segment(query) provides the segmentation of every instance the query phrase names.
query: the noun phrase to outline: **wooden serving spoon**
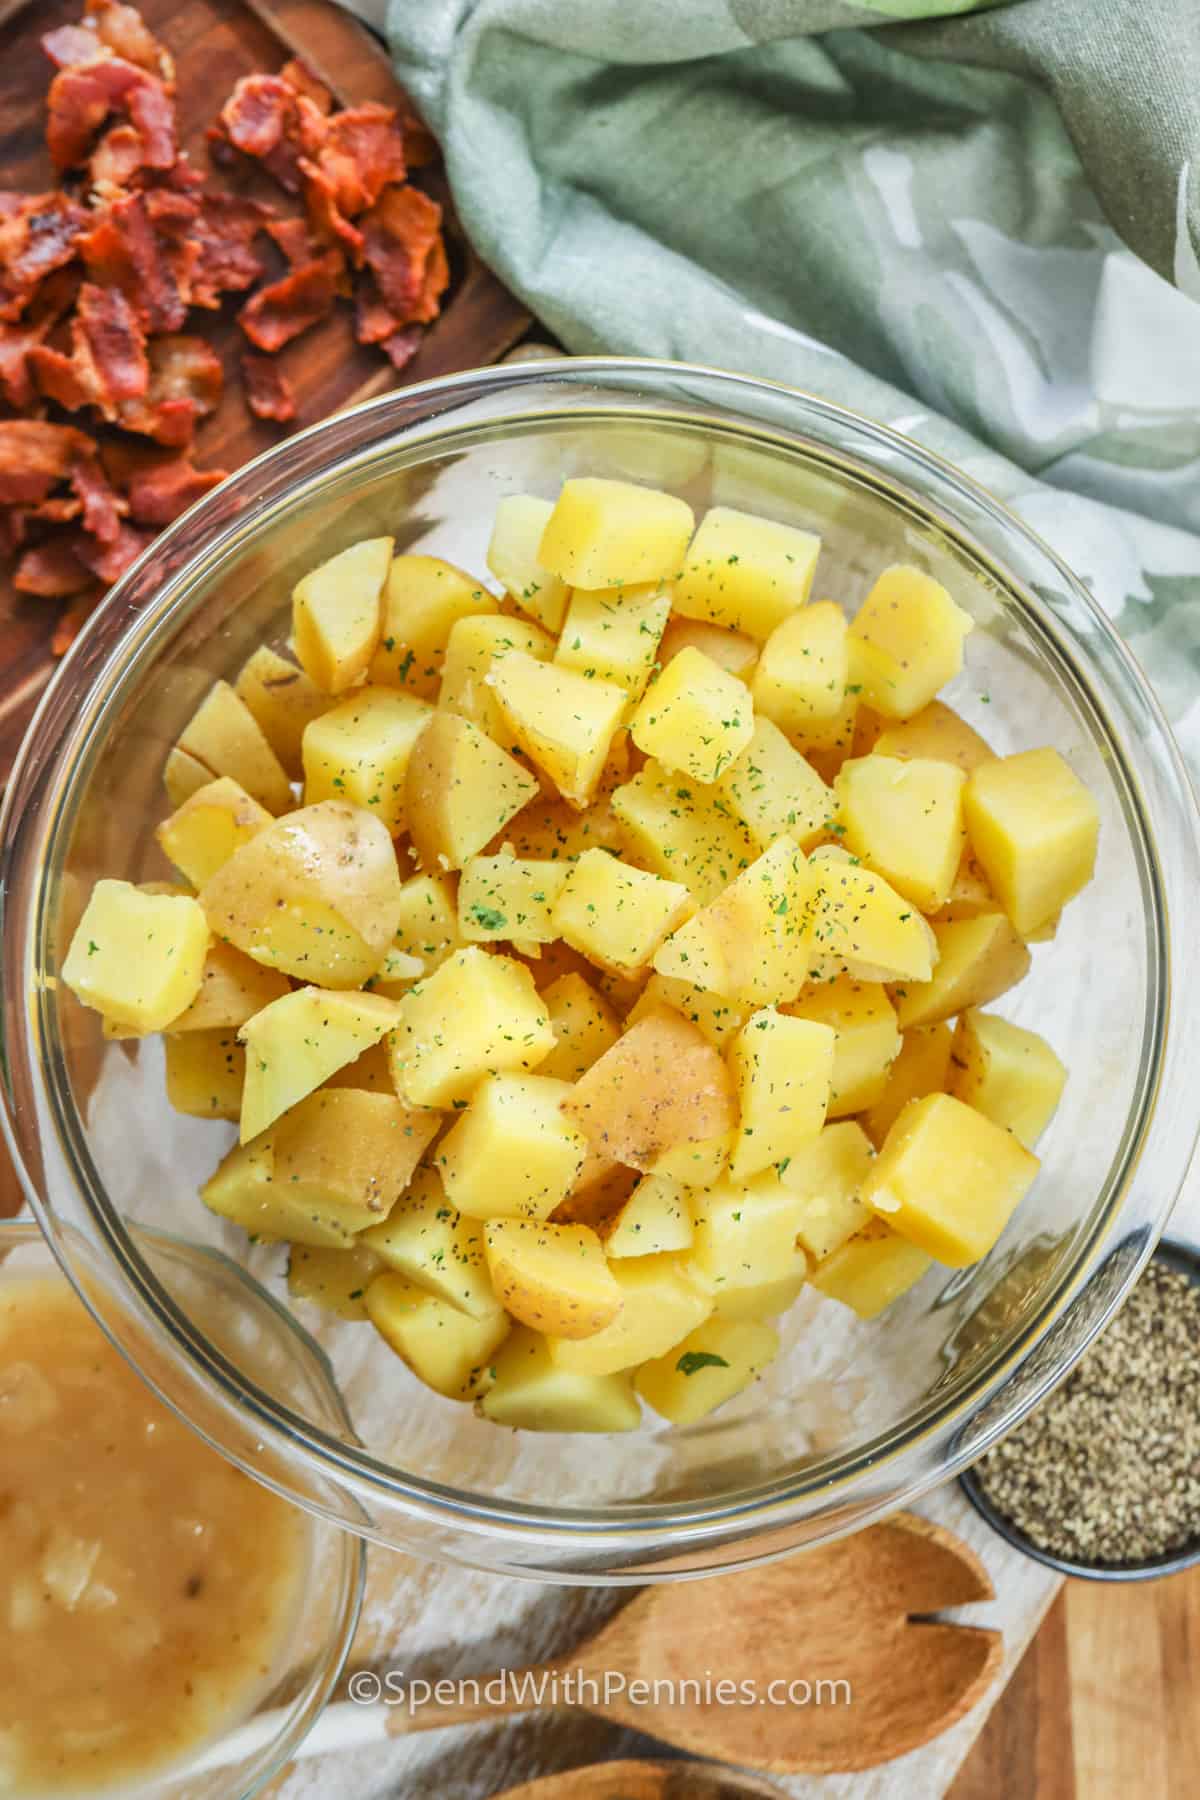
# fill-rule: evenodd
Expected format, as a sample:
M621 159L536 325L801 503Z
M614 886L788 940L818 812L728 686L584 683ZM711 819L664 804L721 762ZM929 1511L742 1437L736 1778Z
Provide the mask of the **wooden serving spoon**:
M658 1762L636 1759L589 1765L547 1776L493 1796L493 1800L787 1800L781 1789L755 1778L693 1761Z

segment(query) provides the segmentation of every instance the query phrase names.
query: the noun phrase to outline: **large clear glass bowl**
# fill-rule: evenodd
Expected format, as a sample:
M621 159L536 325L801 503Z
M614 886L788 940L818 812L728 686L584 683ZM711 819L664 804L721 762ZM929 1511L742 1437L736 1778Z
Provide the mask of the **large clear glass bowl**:
M897 434L815 399L759 381L673 365L597 359L474 372L396 393L299 435L236 475L164 534L113 594L48 691L13 778L4 821L5 1100L13 1144L38 1219L112 1334L168 1401L222 1450L308 1507L370 1537L430 1557L561 1581L632 1581L729 1567L851 1531L964 1467L1061 1377L1137 1276L1180 1188L1197 1133L1200 1048L1195 910L1200 878L1196 805L1169 731L1135 663L1078 581L1019 521L958 473ZM370 1329L296 1307L308 1338L278 1329L283 1258L206 1213L195 1193L232 1138L232 1127L173 1116L165 1104L160 1046L107 1043L55 975L92 880L166 874L153 840L166 753L213 677L230 676L253 645L287 635L290 587L304 570L357 538L377 531L480 572L495 501L518 490L552 495L567 474L614 474L668 486L701 509L722 502L818 530L825 540L816 591L855 606L882 565L908 559L940 576L975 620L966 669L948 697L1002 752L1048 743L1063 751L1098 800L1102 822L1097 876L1002 1010L1046 1034L1072 1071L1035 1187L990 1256L966 1272L935 1271L879 1320L865 1325L810 1290L785 1318L785 1351L763 1381L702 1425L596 1438L504 1432L419 1387ZM236 1260L257 1285L205 1283L170 1250L171 1239ZM350 1430L326 1392L316 1345L332 1369Z

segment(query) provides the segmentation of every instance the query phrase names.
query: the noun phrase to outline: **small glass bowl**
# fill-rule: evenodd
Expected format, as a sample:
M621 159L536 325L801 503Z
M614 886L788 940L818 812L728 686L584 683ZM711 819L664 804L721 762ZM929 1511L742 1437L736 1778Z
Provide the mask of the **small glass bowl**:
M26 1189L66 1269L88 1280L91 1303L161 1394L229 1456L255 1471L267 1456L281 1491L349 1528L426 1557L551 1580L630 1583L732 1567L850 1532L957 1473L1022 1416L1077 1357L1137 1276L1178 1194L1199 1127L1193 1072L1200 1063L1200 944L1194 927L1200 848L1195 798L1160 709L1128 650L1079 582L1021 522L957 471L898 434L822 401L766 382L669 363L577 359L480 370L401 390L297 435L229 479L156 540L84 632L44 699L13 777L3 818L4 1110ZM912 561L944 581L974 621L965 670L946 697L1002 753L1049 743L1065 755L1095 796L1102 817L1098 874L1000 1010L1045 1034L1071 1070L1035 1187L989 1256L969 1270L936 1269L875 1322L862 1323L809 1288L784 1318L782 1356L749 1391L700 1424L683 1430L648 1418L639 1431L605 1438L506 1432L420 1387L366 1324L333 1321L301 1302L268 1367L246 1349L255 1295L268 1310L284 1293L284 1258L211 1216L195 1195L234 1135L231 1127L172 1115L164 1100L161 1044L108 1043L56 974L92 882L104 874L138 881L170 874L154 842L166 755L215 677L230 678L257 643L287 640L291 586L310 566L359 538L381 533L482 575L494 505L506 493L556 494L566 475L612 475L671 489L696 509L727 504L822 533L816 594L856 606L884 565ZM162 1232L245 1267L237 1305L200 1306L194 1270L161 1251ZM318 1346L331 1364L345 1411L331 1411Z
M232 1716L220 1737L207 1739L186 1762L177 1761L135 1785L122 1781L119 1800L251 1800L295 1754L335 1692L355 1635L362 1606L366 1553L362 1540L313 1516L306 1520L308 1562L294 1622L250 1711ZM58 1272L58 1265L35 1222L23 1218L0 1221L0 1284ZM178 1246L173 1253L184 1259L201 1258L198 1274L201 1285L209 1285L204 1253ZM116 1800L117 1788L103 1790ZM293 1329L284 1317L281 1329Z

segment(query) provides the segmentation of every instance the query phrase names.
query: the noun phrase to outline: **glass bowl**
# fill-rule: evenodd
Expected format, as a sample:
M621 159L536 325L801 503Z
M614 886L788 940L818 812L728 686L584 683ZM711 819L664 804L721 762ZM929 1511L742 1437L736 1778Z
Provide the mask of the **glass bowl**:
M1122 1296L1151 1250L1182 1182L1198 1130L1193 1071L1200 1059L1196 929L1187 922L1200 882L1196 804L1166 724L1135 662L1077 580L1022 524L959 473L897 434L816 399L764 382L668 363L577 359L473 372L403 390L299 434L233 477L168 530L121 583L63 665L30 730L4 812L5 1104L26 1191L67 1271L90 1280L90 1304L160 1392L219 1448L312 1510L377 1540L429 1557L555 1581L632 1582L733 1567L851 1531L960 1471L1061 1377ZM253 646L287 636L291 585L305 569L358 538L380 532L481 573L494 503L508 492L554 494L567 474L613 474L672 488L699 509L718 501L820 530L825 543L815 592L856 606L882 565L907 559L940 576L975 620L966 669L948 697L1002 752L1048 743L1062 750L1096 797L1102 820L1097 876L1001 1010L1045 1033L1072 1071L1035 1187L990 1256L965 1272L940 1269L869 1325L808 1289L784 1320L784 1354L750 1391L695 1428L654 1424L607 1438L505 1432L421 1388L366 1325L335 1322L299 1302L302 1335L278 1333L271 1358L252 1357L256 1313L284 1295L284 1258L206 1213L195 1192L232 1139L233 1127L174 1116L164 1103L161 1045L108 1043L54 974L94 878L165 876L151 829L164 812L163 759L213 678L230 675ZM214 1272L212 1304L173 1260L172 1239L244 1267L235 1311ZM329 1405L318 1347L329 1360L345 1414Z
M120 1800L250 1800L296 1753L335 1691L355 1635L361 1609L365 1570L365 1546L362 1541L315 1516L307 1521L304 1579L299 1589L295 1616L249 1707L231 1718L220 1735L201 1744L190 1758L175 1762L132 1785L127 1778L119 1784ZM46 1276L57 1267L39 1228L31 1219L0 1220L0 1284ZM216 1292L207 1271L208 1251L171 1247L178 1278L186 1284L185 1265L196 1264L198 1287ZM79 1244L71 1258L72 1274L90 1285L88 1249ZM230 1284L224 1302L232 1309L244 1278L228 1263L221 1278ZM285 1315L275 1321L280 1338L296 1329ZM65 1227L56 1246L61 1257L71 1228ZM149 1345L145 1352L151 1369L157 1352ZM336 1411L336 1393L327 1379L331 1407ZM313 1354L307 1344L299 1354L306 1362ZM256 1298L250 1313L255 1317L263 1303ZM116 1799L117 1787L104 1789Z

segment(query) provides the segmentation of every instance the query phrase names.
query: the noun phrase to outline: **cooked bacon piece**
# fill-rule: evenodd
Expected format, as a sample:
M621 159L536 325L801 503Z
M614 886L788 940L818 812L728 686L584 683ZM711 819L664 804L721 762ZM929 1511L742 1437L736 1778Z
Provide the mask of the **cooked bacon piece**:
M88 234L80 240L80 251L92 279L100 285L120 287L134 307L147 332L177 331L187 316L187 302L181 287L182 268L179 247L156 228L148 210L148 196L136 191L121 198L108 208Z
M440 299L449 283L450 271L443 238L439 235L432 246L426 262L424 281L420 298L410 314L408 323L431 323L440 313Z
M254 238L265 228L270 229L271 212L265 205L245 197L206 191L197 198L195 216L191 229L198 254L191 274L191 303L208 308L218 307L222 293L245 290L263 275L266 266L253 247Z
M342 258L335 253L328 253L253 294L240 310L238 318L244 333L258 349L274 352L326 316L332 310L342 271Z
M128 96L128 108L133 123L144 139L146 166L157 169L171 169L177 154L174 105L162 84L153 77L145 76L141 83L132 88Z
M395 110L374 102L343 110L330 118L314 162L331 186L335 203L343 214L352 218L374 204L385 187L405 181L406 167L403 136L397 123Z
M145 337L130 303L120 288L85 283L81 288L72 329L76 360L82 380L106 418L115 419L121 402L138 399L147 393L150 373Z
M24 550L13 577L13 586L19 591L45 598L56 599L75 595L92 585L93 577L80 561L70 546L63 542L52 541Z
M75 358L50 347L36 345L27 352L26 365L39 393L71 412L92 402L92 393L83 378Z
M255 416L262 419L283 422L293 419L296 413L294 392L286 377L273 358L245 351L239 360L249 408Z
M114 491L97 457L93 456L76 460L71 472L71 484L81 503L83 527L101 542L107 544L115 542L119 535L122 515L129 510L127 502Z
M140 529L122 520L116 539L107 545L95 542L84 532L77 533L72 540L72 547L79 558L98 579L107 584L117 581L154 538L154 532Z
M150 377L146 397L122 405L118 422L128 430L153 438L157 443L180 448L191 441L197 420L216 409L223 389L223 371L220 359L205 340L191 335L167 335L152 339L148 346Z
M198 470L187 455L144 461L132 470L129 482L129 507L132 517L145 524L162 527L170 523L196 501L226 478L225 470Z
M308 158L301 158L298 166L303 174L306 204L313 235L322 242L333 247L339 244L345 248L356 266L361 263L364 244L363 234L343 213L338 205L333 184L326 174Z
M332 109L334 96L331 91L302 59L293 59L286 64L280 72L280 78L298 93L305 95L322 114L329 114Z
M20 504L45 500L53 486L68 476L76 459L93 453L90 440L74 427L37 420L0 420L0 504Z
M405 99L398 111L398 122L403 138L407 167L413 169L426 166L436 158L438 149L437 142L423 121L411 107Z
M51 272L70 263L92 221L88 211L66 195L56 192L42 195L22 197L22 205L0 221L0 318L16 318L24 309L38 284Z
M169 89L175 80L174 62L168 51L152 34L136 8L119 0L87 0L86 9L87 21L103 43L116 55L160 78Z
M427 261L440 236L441 208L413 186L387 187L363 220L364 258L374 275L384 300L393 311L399 323L407 323L414 315L413 310L422 302Z
M74 495L52 494L47 499L25 509L27 517L51 523L59 523L71 521L79 517L83 510L81 501Z
M412 360L420 346L424 333L417 325L410 325L394 333L382 342L382 347L396 369L401 370Z
M20 322L0 322L0 385L9 404L16 410L26 410L34 405L37 396L28 359L31 351L39 347L41 339L48 327L45 323L36 325Z
M355 295L356 337L359 342L365 344L378 344L395 332L398 322L394 314L383 300L374 284L373 279L368 276L361 279Z
M141 135L132 125L125 124L111 127L100 140L92 154L89 164L89 177L92 187L104 189L125 187L145 162L145 145Z
M111 111L125 109L144 140L146 165L157 168L169 168L175 159L174 109L160 81L139 67L102 49L93 62L68 64L55 75L48 94L47 146L57 169L68 169L85 161L93 141Z
M237 83L221 110L220 119L230 142L244 153L261 159L279 144L283 137L295 103L296 91L282 76L260 75L243 76Z
M46 56L60 69L94 61L100 53L100 45L97 33L83 25L68 23L51 30L43 35L40 41L41 47Z
M290 266L296 267L315 259L319 253L318 247L314 244L306 220L296 217L272 220L264 228L285 257Z

